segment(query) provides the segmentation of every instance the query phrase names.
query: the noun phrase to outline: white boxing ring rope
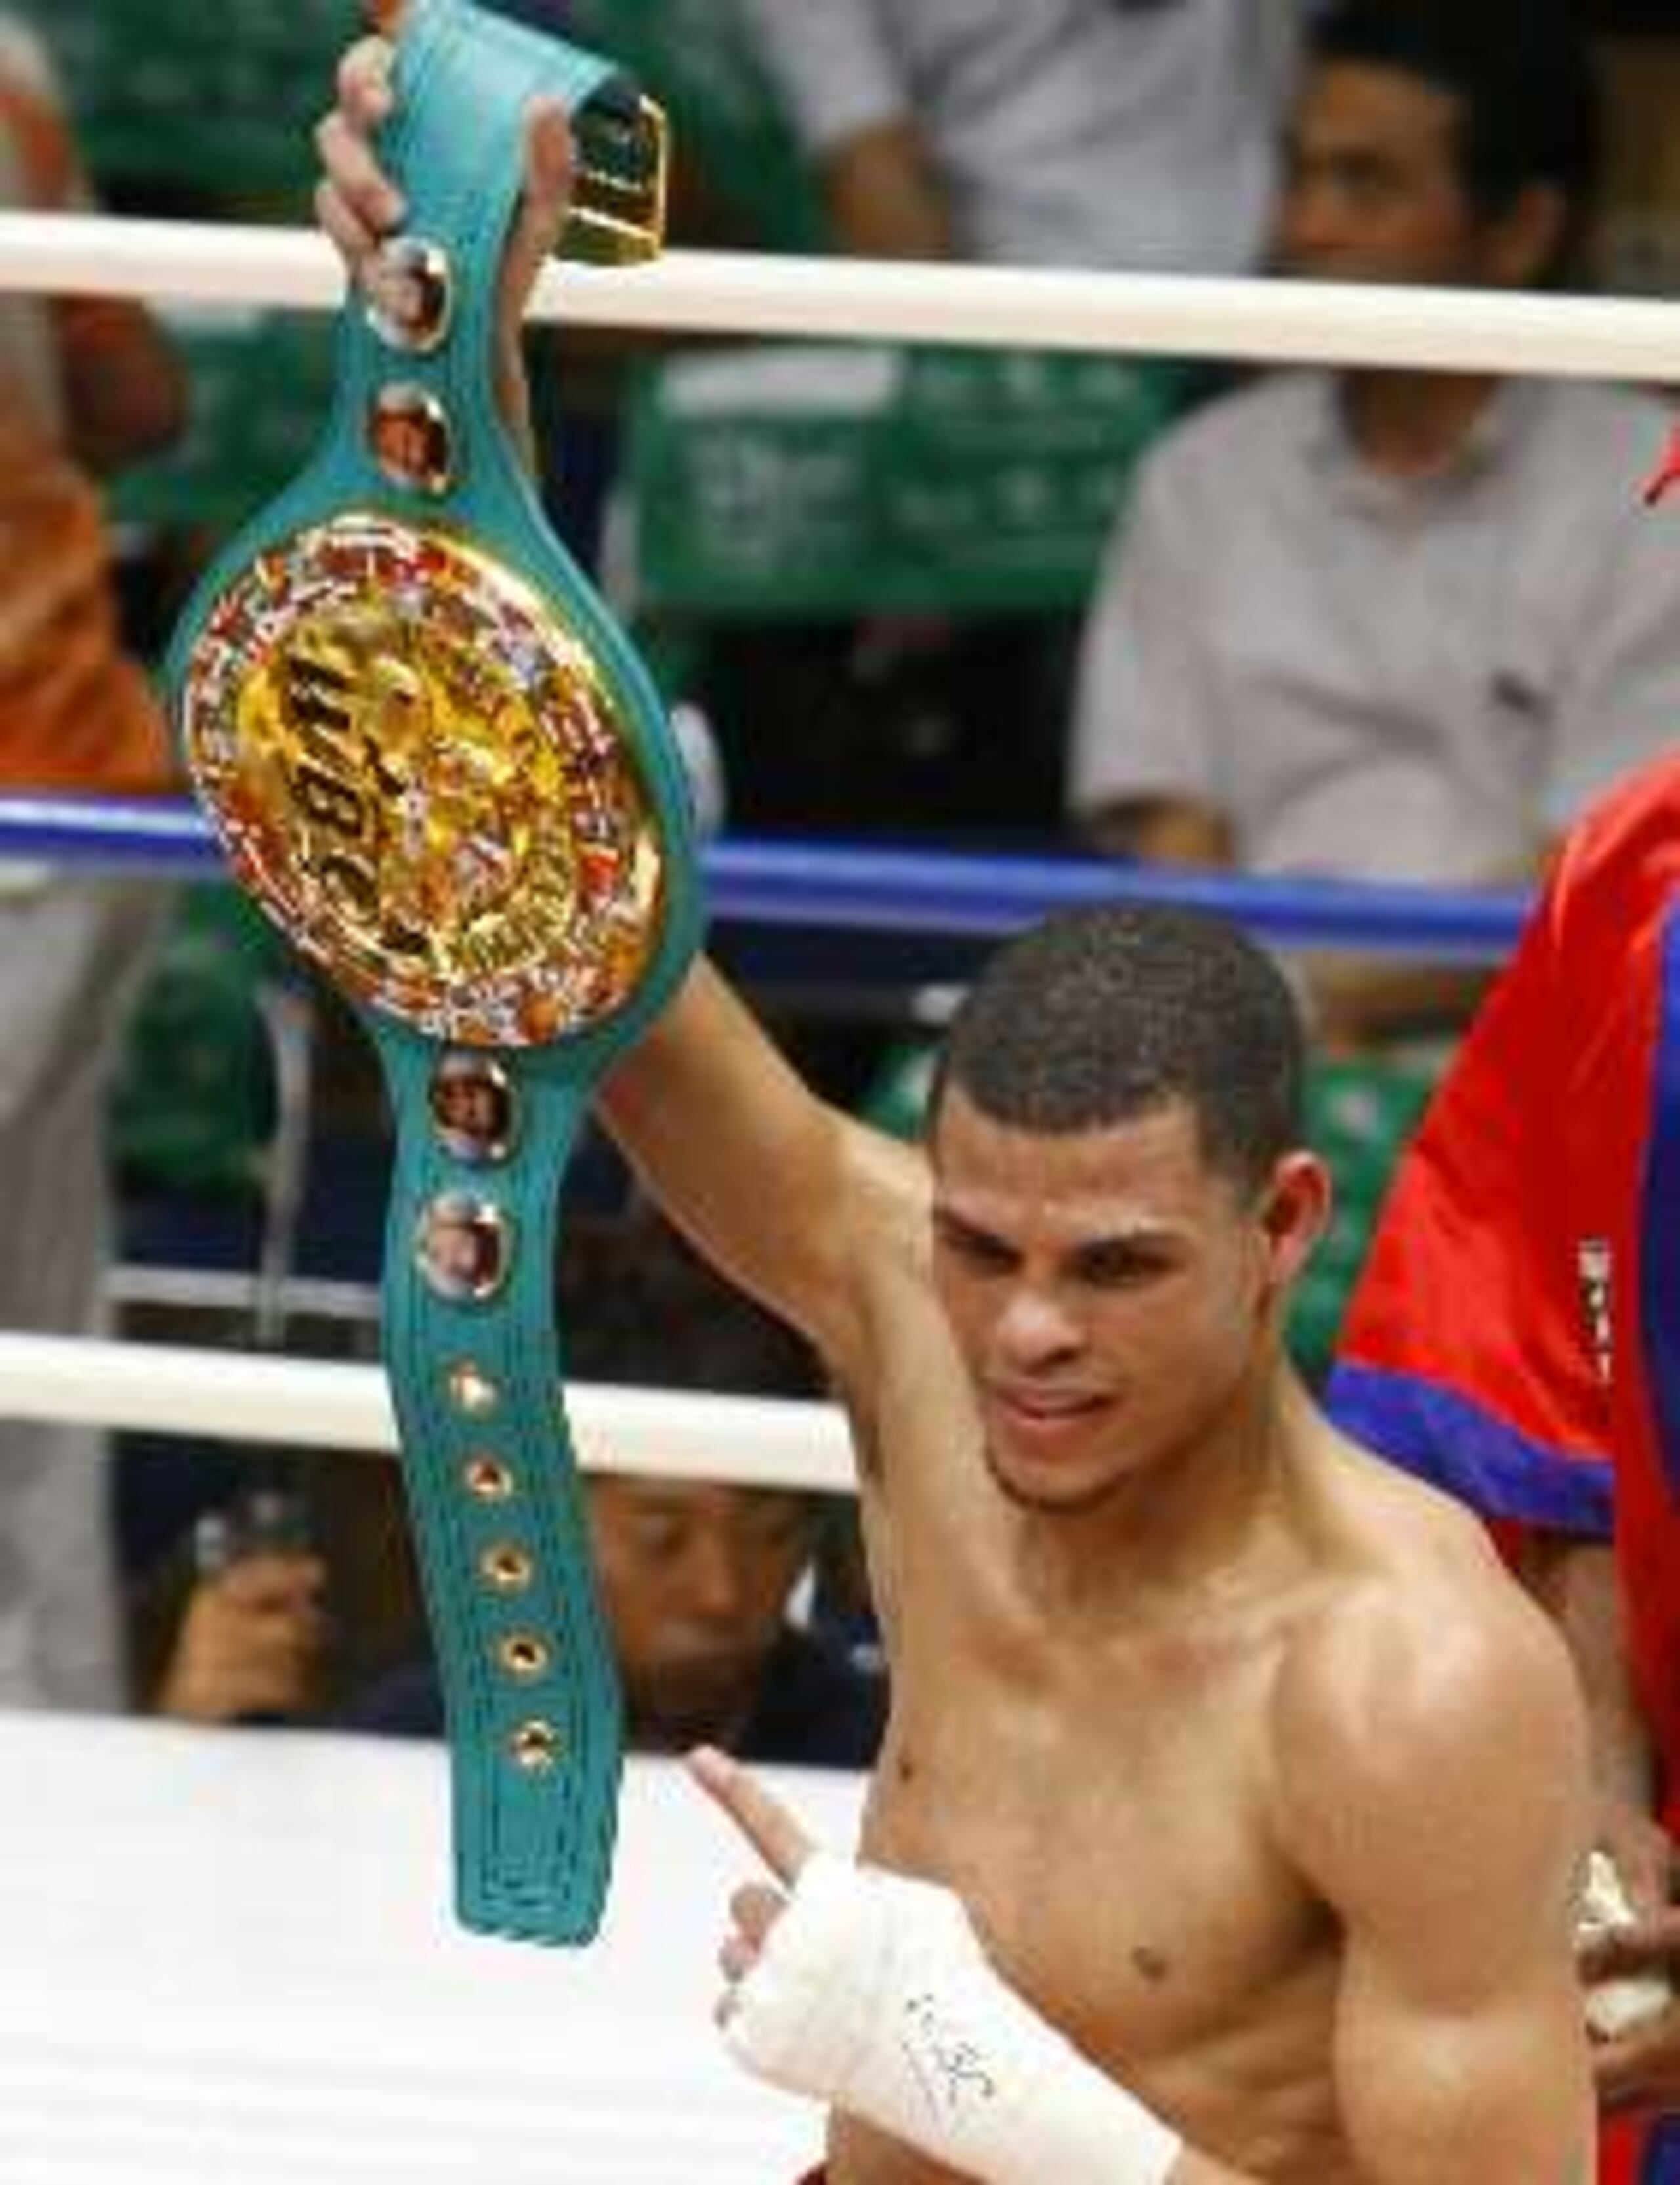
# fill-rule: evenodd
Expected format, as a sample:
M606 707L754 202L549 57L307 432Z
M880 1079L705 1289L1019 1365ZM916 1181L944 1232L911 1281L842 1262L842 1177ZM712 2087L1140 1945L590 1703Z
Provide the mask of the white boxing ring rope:
M386 1377L378 1366L335 1361L310 1361L169 1344L0 1333L0 1417L88 1424L111 1430L195 1436L371 1454L393 1453L397 1445ZM709 1394L691 1391L573 1382L566 1388L566 1406L581 1462L589 1468L842 1492L852 1484L849 1439L839 1408L823 1403Z
M1680 310L1667 300L928 264L678 250L628 272L572 265L546 268L533 305L535 318L669 333L939 343L1342 366L1376 365L1660 382L1680 379ZM314 232L274 227L0 212L0 291L87 293L232 306L333 310L343 297L343 269L329 245Z

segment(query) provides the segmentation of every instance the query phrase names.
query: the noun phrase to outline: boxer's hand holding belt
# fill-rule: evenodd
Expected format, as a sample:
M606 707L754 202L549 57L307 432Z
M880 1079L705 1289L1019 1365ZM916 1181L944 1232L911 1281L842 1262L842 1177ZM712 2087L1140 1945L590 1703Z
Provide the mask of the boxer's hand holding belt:
M581 1942L595 1931L610 1872L620 1752L619 1702L565 1422L552 1303L561 1176L595 1077L665 1000L694 951L696 917L687 791L658 700L631 645L549 531L498 402L499 283L520 197L525 114L534 100L557 99L571 116L576 149L567 249L616 261L650 256L660 245L666 148L661 120L611 64L455 0L416 0L405 12L379 158L403 204L402 226L368 258L340 321L337 401L324 444L300 478L248 526L205 578L177 634L168 673L187 762L237 878L357 1007L382 1053L395 1116L398 1149L385 1257L385 1347L452 1742L459 1911L468 1925L543 1941Z

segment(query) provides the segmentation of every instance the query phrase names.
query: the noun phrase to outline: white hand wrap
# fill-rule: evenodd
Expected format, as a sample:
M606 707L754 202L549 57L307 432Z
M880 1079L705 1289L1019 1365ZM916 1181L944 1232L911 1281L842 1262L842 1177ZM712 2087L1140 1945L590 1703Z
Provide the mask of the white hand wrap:
M1007 1987L988 1963L960 1901L948 1891L819 1853L809 1859L756 1964L735 1990L723 2029L728 2047L751 2071L788 2090L823 2099L986 2185L1165 2185L1182 2143L1125 2090L1099 2071Z

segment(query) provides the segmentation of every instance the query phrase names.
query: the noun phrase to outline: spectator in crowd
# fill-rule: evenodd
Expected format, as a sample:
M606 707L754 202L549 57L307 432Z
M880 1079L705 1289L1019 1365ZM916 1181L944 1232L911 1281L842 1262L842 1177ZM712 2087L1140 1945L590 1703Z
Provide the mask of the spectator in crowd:
M873 1760L885 1721L885 1681L822 1630L790 1618L790 1598L811 1570L819 1545L818 1501L801 1492L678 1478L594 1475L586 1483L590 1540L624 1695L627 1738L634 1749L674 1753L708 1742L748 1759L864 1768ZM345 1726L406 1735L441 1735L444 1727L437 1678L429 1663L399 1669L342 1712Z
M1672 736L1680 678L1680 566L1636 504L1663 431L1656 405L1640 393L1593 386L1388 369L1271 373L1178 425L1147 455L1090 604L1071 738L1069 806L1086 839L1113 852L1253 869L1473 885L1525 878L1589 796ZM1316 26L1288 134L1278 254L1290 274L1338 280L1523 289L1559 278L1590 198L1597 124L1590 61L1578 29L1548 0L1337 0ZM1315 990L1324 1037L1353 1051L1460 1025L1482 984L1463 971L1382 970L1353 960L1321 966Z
M1680 1914L1673 1901L1680 1805L1680 1301L1674 1282L1676 1148L1680 1146L1680 762L1671 753L1621 784L1571 831L1515 955L1469 1034L1397 1176L1346 1326L1328 1402L1346 1429L1519 1533L1521 1555L1571 1640L1593 1709L1602 1804L1600 1835L1643 1920L1594 1953L1598 1976L1680 1978ZM1606 2029L1597 2054L1600 2096L1610 2114L1680 2110L1680 2004ZM1680 2177L1680 2114L1641 2143L1614 2139L1602 2175L1653 2185ZM1613 1512L1619 1595L1608 1566Z
M584 1485L594 1560L623 1685L628 1739L639 1749L674 1751L705 1740L749 1758L863 1766L873 1757L885 1713L885 1687L872 1666L824 1626L790 1616L795 1593L810 1585L825 1545L821 1499L801 1492L678 1478L591 1475ZM562 1273L569 1369L581 1378L785 1395L809 1391L812 1377L802 1344L711 1276L661 1225L638 1217L624 1227L573 1232ZM330 1681L331 1622L323 1609L327 1573L319 1555L299 1545L236 1556L194 1586L153 1699L159 1711L200 1721L316 1715ZM327 1712L344 1726L410 1735L442 1734L441 1693L429 1659L406 1663Z
M1276 129L1292 71L1303 0L745 0L747 19L818 170L833 232L841 247L862 254L1225 272L1250 267L1262 247L1272 190Z
M316 1713L328 1669L331 1627L326 1606L327 1563L307 1546L256 1544L248 1550L230 1542L228 1553L205 1560L193 1586L151 1707L158 1714L200 1723L304 1720ZM216 1528L203 1518L195 1530L199 1539Z
M108 536L96 478L168 442L182 422L182 378L152 321L127 303L0 298L0 785L8 791L152 791L170 778L165 739L140 670L123 651ZM142 889L71 881L12 863L0 870L0 1190L8 1210L8 1247L0 1267L0 1325L76 1334L98 1326L109 1222L103 1114L116 1037L152 935L154 907ZM92 1431L0 1423L0 1705L120 1705L124 1687L101 1442ZM15 16L0 13L0 204L16 210L81 210L92 201L45 53Z
M1303 0L745 0L743 14L816 170L830 236L839 249L868 255L1221 273L1252 270L1263 248L1274 186L1278 128L1292 80ZM1052 843L1059 830L1066 720L1079 622L1076 579L1065 601L901 612L864 599L861 623L831 618L719 632L708 650L709 695L733 756L755 723L753 761L739 769L750 824L935 832L947 840ZM1170 415L1188 391L1183 371L1139 360L1130 370L1158 383L1149 415ZM780 363L823 385L822 356ZM942 490L936 462L929 473L927 500L936 511Z

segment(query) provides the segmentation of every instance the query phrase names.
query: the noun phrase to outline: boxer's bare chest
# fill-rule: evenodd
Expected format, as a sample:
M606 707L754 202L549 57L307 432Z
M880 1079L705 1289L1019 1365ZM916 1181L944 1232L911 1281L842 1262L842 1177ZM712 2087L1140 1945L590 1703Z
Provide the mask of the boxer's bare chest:
M1351 2174L1340 2137L1330 2065L1338 1939L1335 1921L1290 1865L1274 1834L1265 1746L1264 1670L1232 1662L1175 1692L1151 1676L1147 1694L1097 1658L1070 1692L1052 1678L1038 1702L980 1669L919 1685L897 1715L873 1790L864 1840L868 1857L943 1881L961 1893L998 1967L1090 2058L1199 2145L1255 2177L1333 2185ZM873 2135L849 2132L843 2185L928 2185L941 2176Z
M975 1512L976 1529L894 1560L894 1718L868 1804L866 1855L946 1884L962 1895L999 1968L1089 2056L1203 2145L1263 2176L1331 2184L1348 2173L1337 2129L1330 2062L1338 1929L1281 1842L1273 1688L1306 1587L1208 1604L1206 1614L1069 1616L1020 1598ZM901 2185L896 2155L879 2147L856 2176L867 2185ZM935 2175L912 2168L902 2185Z
M963 1895L999 1964L1086 2048L1132 2076L1254 2021L1281 1991L1293 1994L1328 1962L1333 1925L1290 1864L1275 1831L1269 1702L1275 1652L1264 1630L1246 1627L1224 1644L1080 1647L1070 1640L1047 1641L1036 1664L1020 1654L1006 1666L964 1645L957 1629L923 1635L913 1607L901 1642L913 1658L923 1645L938 1651L906 1677L871 1800L867 1841L872 1857L945 1881Z

